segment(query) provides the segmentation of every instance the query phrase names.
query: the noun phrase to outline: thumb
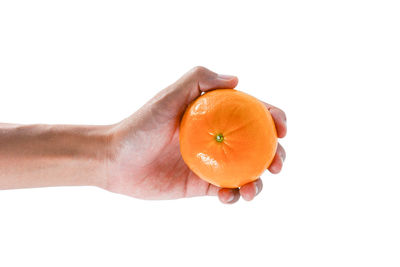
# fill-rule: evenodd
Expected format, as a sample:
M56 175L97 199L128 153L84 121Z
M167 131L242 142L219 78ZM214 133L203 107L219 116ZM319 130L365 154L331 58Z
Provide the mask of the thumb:
M191 102L198 97L204 92L216 89L234 89L238 83L238 78L235 76L218 74L207 69L207 68L198 66L193 68L182 76L180 79L157 94L154 98L149 101L147 106L151 108L153 115L160 119L160 121L165 121L167 119L175 118L180 116Z
M182 94L190 94L186 101L191 102L196 98L201 95L202 92L206 92L215 89L231 89L235 88L238 83L238 77L230 75L218 74L204 67L198 66L193 68L189 71L180 79L176 83L176 89Z

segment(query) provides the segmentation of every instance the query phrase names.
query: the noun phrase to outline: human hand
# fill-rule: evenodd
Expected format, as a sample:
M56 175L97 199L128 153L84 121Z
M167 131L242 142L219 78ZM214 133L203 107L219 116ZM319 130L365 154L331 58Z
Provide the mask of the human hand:
M143 199L172 199L197 196L218 196L223 203L235 203L241 196L246 200L251 200L262 191L262 180L258 179L237 189L220 188L202 180L187 167L181 156L179 146L179 124L186 107L203 92L220 88L235 88L238 82L237 77L217 74L203 67L195 67L184 75L177 81L160 92L130 117L112 126L110 137L110 147L107 168L107 177L103 187L107 190ZM271 113L274 120L279 138L286 136L286 118L283 111L271 105L264 103ZM277 152L269 168L270 172L276 174L281 170L285 156L285 152L282 146L278 144Z

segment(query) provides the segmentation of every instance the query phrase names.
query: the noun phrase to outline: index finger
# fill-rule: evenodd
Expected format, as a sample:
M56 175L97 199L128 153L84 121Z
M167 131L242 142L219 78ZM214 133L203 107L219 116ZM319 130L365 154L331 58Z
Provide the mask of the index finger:
M261 101L267 108L271 114L274 121L277 132L278 137L281 138L285 137L287 132L286 115L284 111L270 104Z

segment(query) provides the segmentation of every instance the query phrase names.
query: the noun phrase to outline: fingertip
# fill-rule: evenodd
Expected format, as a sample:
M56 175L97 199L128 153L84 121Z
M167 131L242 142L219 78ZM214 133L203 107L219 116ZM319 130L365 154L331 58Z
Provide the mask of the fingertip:
M233 89L234 88L238 85L239 81L238 77L234 76L236 77L232 80L232 83L230 87Z
M277 132L278 137L281 138L285 137L287 133L287 126L286 117L285 113L281 110L277 108L273 107L272 106L269 110L274 120L275 125Z
M256 195L258 190L255 182L252 182L242 186L240 189L240 193L243 199L247 201L250 201L254 199L255 195Z
M262 181L259 177L256 181L249 183L245 185L240 188L240 193L243 199L247 201L250 201L254 199L261 191L263 186L262 183Z
M262 191L263 187L263 183L261 178L257 179L255 182L257 187L257 191L256 196Z
M283 163L285 161L286 157L286 152L282 145L279 142L278 145L276 153L280 156L280 157Z
M236 87L238 83L238 78L237 76L221 74L218 74L217 78L220 84L219 86L222 88L225 88L232 89Z
M278 131L277 129L278 138L284 138L286 136L287 132L287 125L286 120L285 120L281 121L281 122L279 126L280 127Z
M219 200L223 203L228 203L234 199L234 195L232 191L233 190L231 190L227 188L223 188L218 191L218 196Z
M281 170L283 166L283 160L280 156L279 153L276 153L272 162L268 169L272 174L278 174Z
M287 127L285 122L282 126L281 124L279 131L278 129L277 132L278 138L284 138L286 136L287 132Z
M232 204L238 201L240 197L240 195L237 189L223 188L221 189L220 189L218 193L218 197L221 202L225 204Z

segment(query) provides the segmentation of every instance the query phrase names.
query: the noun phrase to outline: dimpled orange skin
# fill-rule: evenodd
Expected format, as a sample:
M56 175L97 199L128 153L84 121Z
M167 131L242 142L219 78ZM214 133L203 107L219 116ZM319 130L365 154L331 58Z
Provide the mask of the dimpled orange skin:
M258 178L271 164L277 149L277 135L272 116L266 107L257 99L240 91L232 89L218 89L206 93L192 102L186 110L180 124L180 150L183 159L190 169L203 180L220 187L229 188L237 188Z

